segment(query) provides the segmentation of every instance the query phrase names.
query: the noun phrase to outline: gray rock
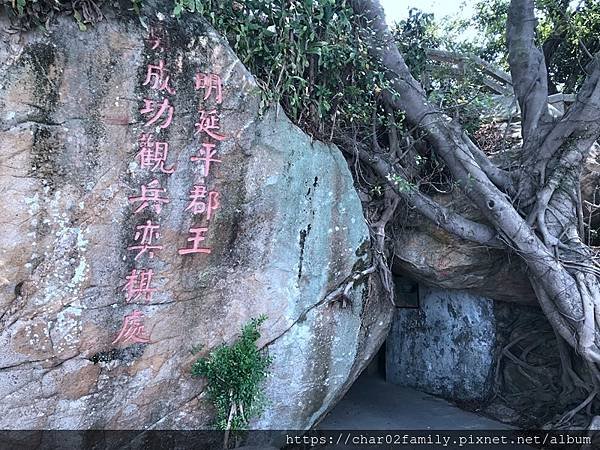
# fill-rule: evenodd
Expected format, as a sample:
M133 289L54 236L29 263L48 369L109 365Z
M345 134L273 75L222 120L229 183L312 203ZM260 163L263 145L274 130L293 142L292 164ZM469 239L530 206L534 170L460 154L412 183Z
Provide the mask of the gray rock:
M531 305L537 305L537 301L527 275L527 269L519 258L502 251L486 248L463 240L451 235L433 224L420 220L412 223L417 225L413 228L404 228L402 233L397 235L394 245L394 272L401 274L407 274L433 288L467 291L474 295L507 302Z
M343 309L318 304L356 268L367 264L368 232L347 165L337 148L313 141L274 108L261 114L259 86L228 47L203 21L189 19L183 24L167 18L159 24L164 32L161 47L153 51L143 39L147 34L136 20L107 19L82 34L73 20L66 17L50 28L48 36L38 32L2 36L0 43L0 125L2 216L0 271L0 428L200 428L209 426L213 419L203 380L191 378L192 346L203 344L202 356L220 344L232 342L248 319L267 314L260 342L275 359L266 387L268 405L265 414L253 425L266 428L307 428L320 418L345 391L384 340L392 313L375 286L360 285L352 292L351 307ZM202 143L194 132L204 91L194 91L195 72L219 73L224 81L223 104L216 107L226 139L218 145L218 158L205 182L220 193L220 207L212 217L203 244L212 249L210 254L179 255L177 250L188 245L188 229L200 223L186 210L190 189L201 175L201 165L190 160ZM138 138L149 118L139 112L151 90L145 85L146 65L164 59L176 92L169 97L175 109L172 125L159 133L170 145L168 164L177 166L173 175L144 171L137 160ZM171 199L158 214L148 208L136 215L128 200L156 177ZM153 268L155 293L147 304L142 297L128 304L123 287L132 269ZM148 219L161 223L156 257L133 259L134 231ZM145 314L144 330L150 343L113 343L125 320L135 309Z
M398 309L386 345L386 375L388 381L453 400L468 401L482 401L487 399L493 385L492 379L496 361L496 324L493 302L486 298L476 297L466 293L424 289L420 297L420 307L413 309Z

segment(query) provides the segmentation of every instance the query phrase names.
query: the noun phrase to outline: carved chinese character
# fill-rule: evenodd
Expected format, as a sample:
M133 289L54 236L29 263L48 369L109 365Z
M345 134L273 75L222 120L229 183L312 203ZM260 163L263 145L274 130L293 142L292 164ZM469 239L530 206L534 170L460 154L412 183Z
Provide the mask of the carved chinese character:
M144 314L134 309L133 313L124 317L124 322L118 336L112 343L113 345L119 342L125 343L129 342L134 343L146 343L150 342L150 338L146 335L144 325Z
M128 250L139 250L139 251L135 258L136 260L143 254L147 252L150 258L154 258L154 250L162 250L163 247L158 245L152 245L154 239L158 239L160 236L159 231L160 225L154 224L149 220L145 224L137 226L134 240L138 242L139 245L128 247Z
M191 210L192 214L201 214L206 212L207 216L207 220L210 220L212 213L220 206L219 199L220 194L216 191L207 192L206 186L202 185L194 185L190 193L190 202L186 209L186 210Z
M139 160L141 168L147 169L148 167L153 172L159 170L164 173L169 174L173 173L175 169L174 165L169 168L166 167L166 161L168 156L169 144L164 142L155 141L154 137L150 134L142 133L139 139L140 152L136 156Z
M164 61L160 59L158 65L153 65L149 64L147 67L147 73L145 81L143 83L144 86L151 84L150 88L161 92L166 90L170 94L174 94L175 90L169 85L170 79L169 75L167 75L167 71L164 66Z
M127 297L126 301L129 303L136 301L141 296L143 296L146 303L150 302L153 294L157 289L151 287L152 280L154 273L152 269L146 270L144 269L139 271L135 269L126 277L127 283L123 289L126 293Z
M146 41L151 48L151 50L154 50L159 49L159 52L163 50L161 39L157 31L153 26L152 28L150 28L149 36L146 40Z
M191 248L189 247L178 249L178 253L181 255L191 254L198 253L211 254L211 248L200 247L200 243L205 240L204 234L207 232L208 228L204 227L200 227L198 228L189 228L190 237L186 240L192 243Z
M204 73L197 73L195 76L195 90L204 89L204 95L203 100L208 100L213 92L214 90L216 95L215 101L217 105L222 103L222 81L220 76L212 73L208 74Z
M166 196L166 190L160 186L160 182L156 179L154 179L147 185L141 185L141 192L140 196L134 197L129 197L129 203L141 203L134 212L137 213L143 210L151 204L158 215L160 214L162 205L171 202ZM164 193L164 197L160 195Z
M151 118L146 122L144 126L149 126L155 123L166 113L166 118L159 127L162 129L166 128L171 124L173 117L174 107L170 105L168 98L166 98L160 103L153 100L144 99L144 107L140 109L140 113Z
M199 120L195 125L196 126L196 130L195 134L205 133L209 136L218 141L223 141L225 138L225 136L218 133L220 129L219 120L216 110L206 111L202 110Z
M221 162L220 159L213 158L216 153L215 144L203 143L202 148L198 150L198 155L190 157L191 161L195 162L198 161L203 162L203 176L208 177L210 170L210 166L212 162Z

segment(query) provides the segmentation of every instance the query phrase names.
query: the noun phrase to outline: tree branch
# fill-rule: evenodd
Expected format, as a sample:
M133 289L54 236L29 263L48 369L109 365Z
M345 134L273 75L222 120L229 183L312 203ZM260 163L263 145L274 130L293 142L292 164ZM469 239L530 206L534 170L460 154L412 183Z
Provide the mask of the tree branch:
M574 320L580 320L583 314L580 296L574 279L549 250L515 209L505 194L496 187L475 160L468 146L463 139L461 130L447 117L428 102L421 87L411 75L387 27L382 7L377 0L352 0L352 7L368 21L365 38L369 44L370 53L386 67L394 92L386 97L393 107L404 112L409 123L424 130L436 153L442 157L454 177L461 182L464 191L510 247L523 257L531 271L532 276L537 278L544 286L548 296L556 305L559 313L567 314ZM547 91L543 89L543 107L536 105L537 111L547 111ZM527 2L523 0L514 0L517 4ZM545 77L540 83L545 86ZM517 69L517 78L521 75ZM513 82L517 82L513 73Z
M542 117L548 114L547 96L548 98L547 73L543 54L535 45L535 36L536 20L534 14L533 0L511 0L508 14L507 29L507 39L509 51L509 62L514 90L518 100L521 110L523 138L526 143L534 135Z
M512 85L511 75L495 67L491 64L479 57L474 55L466 55L458 53L445 51L437 49L426 49L426 53L427 57L435 61L456 63L466 61L470 61L478 65L481 71L490 76L499 82L509 86Z
M507 192L512 193L513 191L513 181L509 173L505 170L501 169L494 165L483 151L477 147L467 135L467 134L463 132L463 139L471 151L473 157L477 163L495 185Z
M486 225L468 219L437 203L427 196L419 191L417 187L411 185L405 172L402 168L394 170L390 164L380 157L372 154L363 149L355 148L358 157L370 167L380 177L387 180L394 193L402 198L426 217L448 232L466 240L495 248L505 248L504 243L499 239L494 229ZM397 175L404 182L401 187L391 179L390 175ZM347 148L341 147L348 153L352 153Z
M584 151L590 148L593 143L600 135L600 53L598 53L586 68L588 75L576 97L574 103L568 111L546 136L541 144L538 154L539 160L546 163L567 140L584 141L582 147Z

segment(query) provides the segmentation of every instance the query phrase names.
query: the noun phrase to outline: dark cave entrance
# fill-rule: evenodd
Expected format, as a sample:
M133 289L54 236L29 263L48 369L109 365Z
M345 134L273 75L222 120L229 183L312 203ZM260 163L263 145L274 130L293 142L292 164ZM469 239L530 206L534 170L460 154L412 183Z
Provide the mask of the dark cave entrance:
M369 364L364 370L359 377L376 377L382 380L386 381L386 342L384 341L378 351Z
M420 290L419 283L412 279L404 276L394 275L394 282L396 302L396 309L402 309L406 308L411 309L418 309L420 304L419 295ZM387 344L387 338L380 347L376 354L360 376L364 376L377 377L383 380L387 380L386 371L386 366Z
M443 290L424 286L408 278L398 276L395 280L397 297L401 299L395 311L390 331L385 341L347 393L318 426L323 429L344 427L391 429L408 429L412 426L426 428L467 429L503 428L508 423L519 426L533 426L546 419L551 412L548 407L537 410L531 406L536 400L531 387L540 382L552 385L558 378L556 354L550 351L552 330L540 310L535 307L496 301L462 291ZM529 364L538 367L551 367L542 379L533 379L503 354L510 342L522 339L513 351L525 353ZM540 331L532 336L548 341L538 346L527 337L533 328Z

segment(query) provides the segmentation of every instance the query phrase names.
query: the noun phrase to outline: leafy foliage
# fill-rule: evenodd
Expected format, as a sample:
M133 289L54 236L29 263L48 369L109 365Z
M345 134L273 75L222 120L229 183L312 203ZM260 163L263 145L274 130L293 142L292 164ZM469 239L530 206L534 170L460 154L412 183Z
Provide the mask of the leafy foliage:
M407 192L414 188L414 186L404 178L400 176L397 174L388 174L387 179L392 182L397 186L399 190L403 192Z
M488 61L493 61L502 65L506 69L508 68L507 53L506 30L506 25L508 14L509 1L505 0L483 0L476 4L475 9L475 15L472 23L478 32L479 44L478 48L480 57Z
M279 102L292 120L314 135L326 139L339 132L370 126L376 97L385 86L384 74L368 56L366 46L355 25L359 19L346 0L292 0L284 2L267 2L263 0L250 0L242 2L231 0L209 0L204 2L200 9L190 0L181 0L184 9L199 12L219 31L226 37L242 61L263 85L265 96L263 100L264 105ZM175 13L179 13L182 8L176 7Z
M267 319L264 315L252 320L242 328L240 338L231 345L222 345L213 350L208 357L199 359L192 365L192 375L206 378L208 383L207 392L216 409L216 426L220 429L242 430L247 428L249 420L254 416L260 413L264 404L263 394L261 386L268 374L268 368L271 363L271 358L259 350L256 346L256 341L260 338L259 327Z
M586 0L573 10L568 7L569 2L554 0L542 0L541 5L547 12L540 24L540 39L544 44L544 52L547 62L551 82L557 85L563 84L565 92L573 92L582 84L585 74L585 67L590 60L592 55L600 50L600 3L595 0Z
M388 118L380 105L379 96L383 90L389 88L384 71L369 55L364 40L359 31L362 18L356 15L347 0L290 0L286 2L268 2L264 0L172 0L172 14L185 21L184 13L199 13L226 37L242 61L256 77L263 88L263 107L278 102L295 123L319 139L339 141L340 136L370 136L375 133L382 146L386 145L387 139L382 131L388 123ZM454 83L448 72L443 70L430 71L427 65L425 49L438 47L442 41L432 15L412 10L408 19L399 23L395 30L398 45L406 56L407 63L417 78L423 81L436 103L450 111L451 115L465 118L464 123L475 129L484 103L480 97L473 98L473 87L477 80L467 77L463 83ZM83 31L91 23L102 19L101 7L112 3L107 0L86 0L58 2L54 0L18 0L11 10L18 17L24 27L45 26L59 12L72 15ZM131 9L139 12L143 0L131 0ZM398 114L394 119L402 133L402 116ZM5 5L13 5L13 0L0 0Z
M426 49L431 48L437 48L441 45L441 40L439 36L439 30L434 19L434 15L412 8L409 12L409 17L395 24L394 34L395 34L398 47L404 57L406 64L410 67L413 76L422 82L425 81L422 76L428 71L427 62Z
M0 0L0 11L4 10L13 19L13 23L23 29L41 28L43 29L47 28L52 20L59 15L71 15L77 23L81 31L86 31L88 25L95 23L103 19L104 16L102 12L103 7L108 6L115 8L123 12L119 2L105 0ZM127 8L138 13L142 0L130 0L130 3L126 2Z
M386 147L387 141L384 130L389 122L379 98L382 91L390 88L382 67L369 56L364 38L359 32L362 18L355 13L346 0L293 0L273 3L262 0L249 0L242 2L231 0L207 0L200 6L193 0L179 0L181 7L176 7L174 14L179 15L184 11L199 12L220 32L226 37L238 56L261 83L264 91L263 105L279 103L294 122L321 140L344 141L339 137L350 136L367 139L374 134L380 145ZM396 41L414 75L424 83L432 99L451 115L459 118L469 130L475 130L479 124L483 109L489 104L489 95L482 91L476 72L468 70L461 74L461 81L456 83L456 75L445 68L432 68L427 64L426 49L439 47L444 40L432 15L413 9L407 19L398 23L394 30ZM402 116L397 114L394 118L400 133L404 133Z
M538 40L543 49L549 74L549 82L551 93L561 86L563 92L572 93L580 86L585 73L583 69L590 60L590 56L600 51L600 3L596 0L583 0L575 4L567 0L537 0L535 4L538 23ZM479 52L484 59L500 61L506 65L506 46L505 29L509 0L487 0L478 2L473 22L480 33L481 42Z
M428 94L429 100L444 110L450 116L454 118L471 133L478 129L485 111L490 106L492 99L489 93L484 88L481 79L481 74L473 64L463 63L459 68L446 64L431 64L427 56L427 50L442 48L464 54L475 53L473 46L468 43L460 41L454 34L461 31L462 23L452 23L441 24L436 22L433 14L427 14L415 9L410 9L408 18L397 23L395 27L394 33L398 47L411 71L412 75L421 82Z
M175 17L180 17L184 10L192 13L196 12L200 13L204 12L204 6L202 0L174 0L174 6L173 13Z

